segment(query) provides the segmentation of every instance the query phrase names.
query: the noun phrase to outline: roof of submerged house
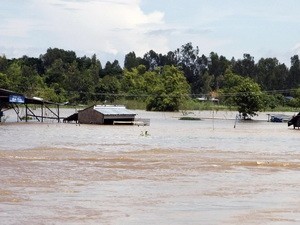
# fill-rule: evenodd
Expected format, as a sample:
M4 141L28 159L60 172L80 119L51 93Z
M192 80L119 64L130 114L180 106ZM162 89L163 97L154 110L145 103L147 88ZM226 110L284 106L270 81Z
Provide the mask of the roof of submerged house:
M95 106L94 107L94 111L95 109L98 113L99 112L104 115L136 115L136 113L130 110L126 109L126 107L121 105L97 105Z

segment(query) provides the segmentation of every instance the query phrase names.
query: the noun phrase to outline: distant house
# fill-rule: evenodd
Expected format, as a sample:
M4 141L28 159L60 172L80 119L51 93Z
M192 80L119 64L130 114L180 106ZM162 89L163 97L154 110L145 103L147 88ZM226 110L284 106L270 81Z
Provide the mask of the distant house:
M211 98L204 97L195 98L199 101L202 102L206 102L211 101L209 102L219 103L219 99L213 97Z
M82 124L117 124L115 123L124 124L133 124L135 119L136 113L133 112L129 110L124 106L120 105L95 105L97 106L92 106L82 110L78 111L78 122Z

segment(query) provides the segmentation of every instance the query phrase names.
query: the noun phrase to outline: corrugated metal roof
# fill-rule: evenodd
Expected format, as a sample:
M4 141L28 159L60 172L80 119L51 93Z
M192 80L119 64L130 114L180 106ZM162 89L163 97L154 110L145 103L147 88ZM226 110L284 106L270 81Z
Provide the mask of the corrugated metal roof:
M45 103L46 104L51 104L60 105L57 103L55 103L43 100L44 99L36 98L37 97L29 98L27 97L22 94L9 90L1 88L0 89L0 100L5 103L9 103L9 95L17 95L24 96L25 104L39 104L41 105Z
M94 106L94 110L98 111L99 112L104 115L135 115L137 114L127 109L126 108L125 106L119 106L105 105L101 106L98 105Z

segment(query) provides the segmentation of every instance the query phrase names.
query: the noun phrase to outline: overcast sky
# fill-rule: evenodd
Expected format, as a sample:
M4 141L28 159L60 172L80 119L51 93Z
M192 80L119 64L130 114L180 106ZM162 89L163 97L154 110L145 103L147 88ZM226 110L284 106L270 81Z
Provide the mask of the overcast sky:
M300 0L294 0L158 0L0 0L0 55L5 54L7 58L17 58L26 55L30 57L37 57L41 54L45 54L49 47L75 51L78 57L97 55L102 64L115 59L119 60L122 67L125 55L133 50L140 57L150 50L163 54L176 49L190 41L194 47L198 46L201 54L209 55L212 51L224 56L229 60L233 57L240 60L245 52L253 55L256 62L263 57L276 57L280 62L290 66L290 58L296 54L300 54Z

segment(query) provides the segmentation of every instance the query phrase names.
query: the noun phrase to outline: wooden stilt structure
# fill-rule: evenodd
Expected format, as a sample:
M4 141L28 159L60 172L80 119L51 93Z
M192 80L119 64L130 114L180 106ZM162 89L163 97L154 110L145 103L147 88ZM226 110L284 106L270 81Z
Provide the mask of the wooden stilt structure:
M57 122L60 122L59 108L60 104L47 101L44 100L39 98L30 98L26 97L23 95L9 90L3 89L0 88L0 115L4 116L3 115L3 111L7 110L12 109L16 112L18 120L22 121L23 120L28 121L30 117L34 118L39 122L44 122L45 119L57 120ZM21 117L20 114L20 107L18 106L24 106L25 108L25 118ZM37 107L35 106L40 105L40 112L34 112L34 110L31 106ZM46 112L50 113L50 115L46 114ZM53 109L55 108L56 110Z

